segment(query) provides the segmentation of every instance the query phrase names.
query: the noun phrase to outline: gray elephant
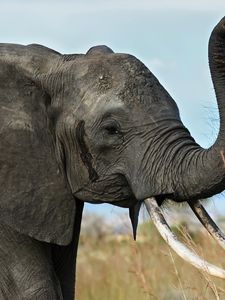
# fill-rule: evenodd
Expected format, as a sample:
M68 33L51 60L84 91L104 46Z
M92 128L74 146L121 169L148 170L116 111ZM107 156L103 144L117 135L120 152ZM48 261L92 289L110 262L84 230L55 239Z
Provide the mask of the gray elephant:
M139 60L129 54L116 54L106 46L93 47L86 54L64 55L40 45L30 45L0 44L0 195L0 299L74 299L74 291L76 256L84 202L97 203L109 203L129 209L135 237L140 206L144 202L155 224L164 238L180 255L198 268L205 269L213 275L225 278L225 271L209 264L208 265L179 242L169 229L160 210L160 205L169 198L176 202L187 201L209 232L224 246L224 236L207 214L198 200L219 193L225 189L225 168L223 163L225 147L225 109L224 105L225 85L225 18L213 30L209 44L209 62L220 113L221 125L218 137L214 145L210 149L204 150L196 143L182 123L176 104L154 76Z

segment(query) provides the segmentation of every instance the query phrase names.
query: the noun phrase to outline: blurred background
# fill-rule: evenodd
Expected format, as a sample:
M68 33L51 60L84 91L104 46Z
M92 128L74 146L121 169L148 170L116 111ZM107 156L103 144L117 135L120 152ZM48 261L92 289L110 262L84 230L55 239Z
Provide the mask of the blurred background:
M187 1L175 0L62 0L8 0L0 2L0 35L2 43L17 43L22 44L39 43L63 53L84 53L93 45L104 44L110 47L116 52L126 52L134 55L146 64L177 102L184 123L198 142L204 147L209 147L214 141L217 135L219 126L218 114L214 92L209 73L207 52L208 40L213 27L225 14L225 0L191 0ZM154 232L150 225L142 224L140 229L138 242L134 245L131 240L131 227L129 223L127 210L107 205L86 205L83 223L78 264L78 299L111 299L115 300L138 299L225 299L224 289L179 261L167 248ZM211 249L209 253L212 260L221 259L218 263L223 263L222 258L212 240L209 245L204 235L199 236L195 229L200 227L186 208L174 206L164 209L172 224L182 225L182 232L188 225L188 234L201 244L201 251ZM223 224L225 213L225 196L219 195L205 203L209 211ZM145 220L145 212L141 211L141 221ZM157 264L158 260L162 261L161 265ZM89 289L83 287L83 283L87 288L87 282ZM121 250L117 253L118 245ZM98 288L99 294L95 295Z

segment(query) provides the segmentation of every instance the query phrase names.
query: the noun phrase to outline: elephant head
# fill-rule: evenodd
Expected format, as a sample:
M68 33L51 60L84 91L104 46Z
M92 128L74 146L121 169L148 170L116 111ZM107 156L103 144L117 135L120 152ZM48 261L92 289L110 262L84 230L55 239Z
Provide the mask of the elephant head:
M225 19L222 19L212 32L209 44L209 62L220 113L221 125L219 135L214 145L208 149L202 149L195 141L182 123L176 103L144 64L133 56L126 54L116 54L106 46L93 47L84 55L64 55L39 45L22 46L3 43L0 47L1 77L0 140L0 151L1 221L19 231L42 241L65 245L70 242L73 230L74 216L76 208L76 199L92 203L108 203L129 208L135 234L139 209L144 200L154 221L165 238L183 257L199 267L204 268L201 260L180 246L168 230L159 207L168 198L176 202L187 201L206 227L218 238L224 237L200 205L198 199L209 197L224 190L225 186L225 169L223 161L225 146L225 110L224 106L225 52ZM207 264L210 274L225 277L225 272Z

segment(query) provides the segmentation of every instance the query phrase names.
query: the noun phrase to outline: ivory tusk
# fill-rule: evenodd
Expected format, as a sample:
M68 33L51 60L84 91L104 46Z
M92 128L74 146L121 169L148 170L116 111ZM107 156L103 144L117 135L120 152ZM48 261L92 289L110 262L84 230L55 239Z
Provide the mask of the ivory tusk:
M211 218L200 202L201 201L197 201L193 202L190 202L189 204L191 208L199 220L206 229L219 244L224 250L225 248L225 235L215 223Z
M163 238L174 251L182 258L189 263L200 270L209 274L210 275L224 279L225 279L225 270L215 266L207 262L202 259L183 244L179 241L175 235L171 230L165 219L161 210L157 203L156 198L146 198L144 202L148 212L153 222L160 234Z

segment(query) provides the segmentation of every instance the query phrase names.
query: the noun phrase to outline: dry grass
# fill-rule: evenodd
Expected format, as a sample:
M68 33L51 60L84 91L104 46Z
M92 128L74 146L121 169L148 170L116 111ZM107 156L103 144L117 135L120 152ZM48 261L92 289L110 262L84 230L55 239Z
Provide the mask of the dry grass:
M201 273L181 260L174 252L172 252L160 237L150 223L141 226L138 237L137 242L132 241L131 237L122 237L104 236L100 239L82 235L79 249L77 271L77 300L148 300L152 299L169 300L186 300L195 299L202 300L225 299L225 281L213 278ZM225 253L207 234L201 233L191 233L184 230L177 230L182 239L197 252L209 261L214 263L221 267L225 266Z

